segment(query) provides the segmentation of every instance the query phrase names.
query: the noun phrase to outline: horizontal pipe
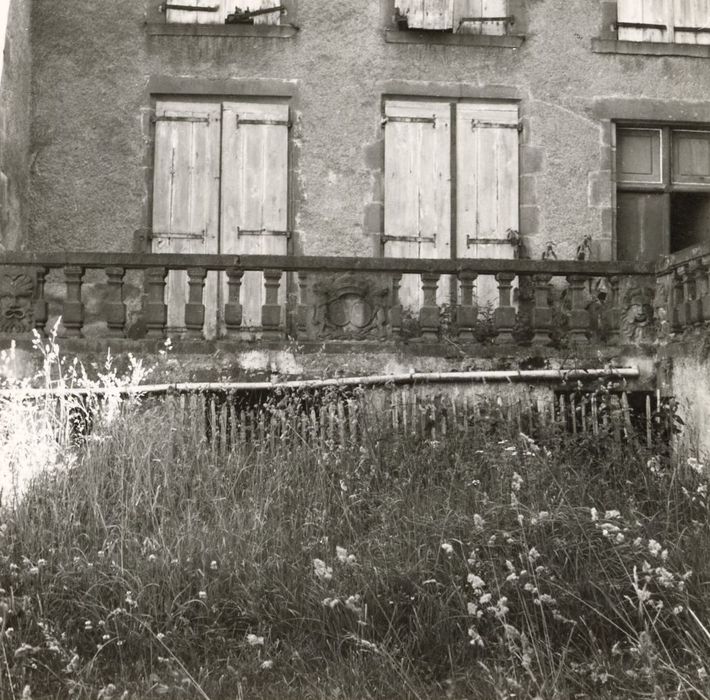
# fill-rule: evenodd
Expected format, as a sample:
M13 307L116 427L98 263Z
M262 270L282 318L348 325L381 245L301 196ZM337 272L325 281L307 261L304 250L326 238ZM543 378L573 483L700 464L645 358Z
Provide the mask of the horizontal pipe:
M531 275L541 273L563 276L576 274L594 276L635 275L652 275L656 264L624 261L528 260L523 259L469 258L444 259L432 258L391 258L315 256L241 255L148 253L144 254L118 253L62 252L58 253L8 252L0 255L0 265L54 267L78 266L93 269L109 267L122 267L126 269L143 269L151 268L186 269L190 267L203 267L209 270L222 271L233 268L248 270L279 270L287 272L371 272L414 274L428 273L455 274L464 271L490 275L502 272Z
M641 376L638 367L625 367L608 369L536 370L489 370L458 372L420 373L408 373L389 375L377 375L277 382L221 382L173 383L146 385L128 385L123 387L47 388L12 389L0 391L0 398L26 398L47 396L116 394L123 395L132 395L220 391L225 392L290 389L316 389L334 387L347 387L412 384L451 383L461 382L466 383L545 381L572 381L602 378L633 379Z

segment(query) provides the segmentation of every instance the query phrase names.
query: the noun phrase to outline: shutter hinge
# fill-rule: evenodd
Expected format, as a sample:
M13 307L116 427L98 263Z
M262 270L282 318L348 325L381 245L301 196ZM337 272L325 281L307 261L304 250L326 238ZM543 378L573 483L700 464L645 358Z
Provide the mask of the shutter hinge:
M285 126L290 129L292 125L289 120L260 119L242 118L236 114L236 128L238 128L242 125L262 125Z
M286 14L286 8L282 5L278 5L272 7L253 10L242 10L237 7L234 12L228 15L225 21L226 24L252 24L254 17L277 12L281 15Z
M215 12L219 11L219 6L200 6L177 4L167 2L160 5L159 7L159 11L164 13L169 10L203 12Z
M402 123L424 123L431 124L436 129L436 116L434 115L431 117L414 117L392 116L385 116L380 123L384 126L389 122Z
M237 226L237 237L244 236L281 236L290 239L293 231L287 230L272 230L264 228L258 229L243 229Z
M436 243L436 236L398 236L381 234L381 243L385 243L390 241L407 242L427 242Z
M209 117L185 116L177 116L159 115L151 118L151 123L156 123L161 121L174 122L182 122L205 123L209 123Z
M460 31L461 26L465 23L473 22L486 23L501 22L510 25L514 24L515 20L514 14L509 16L489 17L464 17L459 20L458 28Z
M627 28L648 29L653 29L666 30L668 25L663 24L653 23L633 22L617 21L611 26L616 30L621 27Z
M472 130L479 128L503 128L514 129L519 132L523 132L523 127L522 122L507 123L491 122L481 121L483 120L472 119L471 122Z
M466 241L467 247L475 244L493 245L491 244L510 244L510 240L507 238L487 238L467 236Z
M200 240L204 240L206 232L207 231L203 230L200 232L152 232L150 237L153 239L181 239Z

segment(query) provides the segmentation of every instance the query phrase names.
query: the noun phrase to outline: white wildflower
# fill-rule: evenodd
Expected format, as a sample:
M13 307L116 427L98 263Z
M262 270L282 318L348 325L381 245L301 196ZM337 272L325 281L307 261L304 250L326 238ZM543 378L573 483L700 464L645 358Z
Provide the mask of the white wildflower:
M445 542L441 544L441 548L447 555L451 555L453 552L453 547L449 542Z
M485 521L483 517L478 514L474 514L473 519L474 527L478 530L479 530L483 529L485 525Z
M650 539L648 543L648 550L651 555L655 557L659 556L662 550L660 543L653 539Z
M314 573L317 578L324 581L328 581L332 579L333 571L332 567L327 566L323 560L315 558L313 562Z
M260 668L263 670L268 670L272 668L274 663L273 660L264 660L261 665Z
M596 522L598 519L598 513L597 508L594 507L590 508L590 514L592 522Z
M472 587L475 591L479 591L483 589L486 585L484 581L478 576L470 572L467 577L467 581Z
M258 636L252 633L246 634L246 639L247 643L251 646L264 646L264 636Z

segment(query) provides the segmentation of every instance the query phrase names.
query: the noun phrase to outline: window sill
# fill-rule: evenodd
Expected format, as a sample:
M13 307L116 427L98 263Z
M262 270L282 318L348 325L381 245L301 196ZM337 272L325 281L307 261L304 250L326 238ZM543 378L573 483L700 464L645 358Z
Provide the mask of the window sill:
M458 34L444 32L417 30L408 30L386 29L385 34L386 43L411 44L435 44L457 46L475 46L479 47L516 49L521 47L525 39L522 35L506 35L500 36L494 35Z
M594 38L592 42L592 51L596 53L608 53L632 55L675 56L687 57L710 58L710 45L677 44L673 43L624 41Z
M146 23L146 33L150 36L198 36L221 37L252 37L275 38L291 38L298 32L298 27L290 24L282 25L224 24L190 24L157 22L159 23Z

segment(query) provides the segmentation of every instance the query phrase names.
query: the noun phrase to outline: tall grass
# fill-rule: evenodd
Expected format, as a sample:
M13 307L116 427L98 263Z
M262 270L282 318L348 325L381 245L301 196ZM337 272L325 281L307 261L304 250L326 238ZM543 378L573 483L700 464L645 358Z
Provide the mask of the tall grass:
M482 422L477 429L436 439L388 434L375 415L362 414L358 440L280 440L282 431L224 446L207 438L199 415L176 422L177 397L93 405L92 430L82 437L63 426L71 407L58 414L56 403L6 402L1 409L3 446L23 442L53 456L0 515L0 695L5 698L433 698L710 697L707 661L710 656L707 470L697 457L650 450L637 441L590 434L537 441L498 421ZM7 420L13 411L25 411L23 430ZM110 364L100 370L107 384L126 378L110 372Z

